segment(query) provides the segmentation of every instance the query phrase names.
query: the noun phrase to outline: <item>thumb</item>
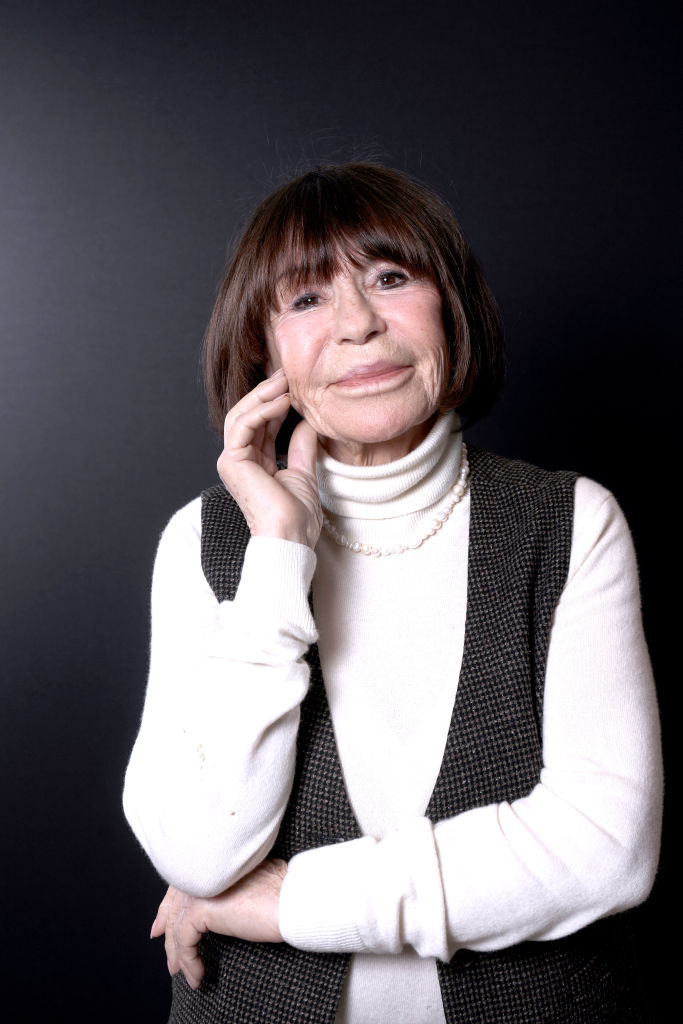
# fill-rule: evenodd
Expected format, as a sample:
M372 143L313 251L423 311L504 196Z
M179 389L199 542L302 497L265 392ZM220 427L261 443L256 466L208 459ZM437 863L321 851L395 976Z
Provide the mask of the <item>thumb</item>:
M316 476L316 463L318 447L318 436L314 429L303 419L296 427L291 436L288 452L288 470L296 469L311 475L315 480Z

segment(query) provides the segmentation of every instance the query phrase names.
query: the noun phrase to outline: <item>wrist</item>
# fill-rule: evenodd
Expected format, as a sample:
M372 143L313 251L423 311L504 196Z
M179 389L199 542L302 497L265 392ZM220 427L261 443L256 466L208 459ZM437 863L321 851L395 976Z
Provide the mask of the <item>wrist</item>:
M289 524L267 523L250 526L250 530L252 538L269 538L281 540L302 545L314 549L317 539L317 536L313 542L305 529L300 529Z

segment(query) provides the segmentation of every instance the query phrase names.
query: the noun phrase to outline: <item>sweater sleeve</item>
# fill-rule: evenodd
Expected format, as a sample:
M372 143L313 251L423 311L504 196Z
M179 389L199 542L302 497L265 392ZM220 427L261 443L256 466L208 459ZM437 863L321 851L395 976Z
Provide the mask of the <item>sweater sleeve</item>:
M525 799L473 809L433 826L425 817L408 821L384 839L364 838L336 846L304 852L291 860L280 900L280 928L287 941L300 948L322 951L396 953L411 945L419 954L448 960L460 946L482 951L500 949L525 940L558 939L600 918L640 903L650 891L658 861L662 789L659 726L653 682L641 621L637 569L629 530L615 499L599 485L581 478L578 482L569 576L552 622L546 676L543 727L543 767L538 785Z
M317 637L307 598L315 566L315 554L307 547L274 538L253 538L248 544L236 600L218 604L203 575L200 563L200 500L195 501L175 515L162 535L155 563L152 590L152 634L149 678L140 729L126 774L123 809L133 830L163 879L184 891L199 896L215 895L234 883L267 856L278 831L292 785L300 704L308 687L308 667L302 656Z

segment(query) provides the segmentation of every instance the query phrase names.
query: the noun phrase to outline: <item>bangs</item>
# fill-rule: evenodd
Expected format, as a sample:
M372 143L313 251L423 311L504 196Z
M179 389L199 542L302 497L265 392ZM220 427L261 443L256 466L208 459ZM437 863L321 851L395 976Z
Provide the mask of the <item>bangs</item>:
M270 210L264 210L257 241L259 253L259 282L254 297L259 308L257 316L260 320L277 305L278 290L283 286L297 288L313 281L327 283L347 262L357 267L367 260L382 259L398 264L416 276L428 278L436 282L439 276L433 261L434 242L424 222L417 219L417 202L413 204L387 190L386 183L369 180L346 182L343 174L326 171L309 173L277 194Z

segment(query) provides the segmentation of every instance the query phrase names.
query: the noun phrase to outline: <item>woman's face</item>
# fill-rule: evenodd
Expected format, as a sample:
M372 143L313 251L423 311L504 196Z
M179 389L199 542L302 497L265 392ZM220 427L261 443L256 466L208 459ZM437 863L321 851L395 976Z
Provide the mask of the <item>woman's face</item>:
M435 285L386 260L369 260L358 267L346 262L329 283L311 281L295 289L284 283L279 291L277 308L273 311L267 333L270 373L283 366L288 380L293 407L314 427L327 451L340 461L361 464L378 464L400 458L419 444L430 428L447 383L448 360L440 294Z

